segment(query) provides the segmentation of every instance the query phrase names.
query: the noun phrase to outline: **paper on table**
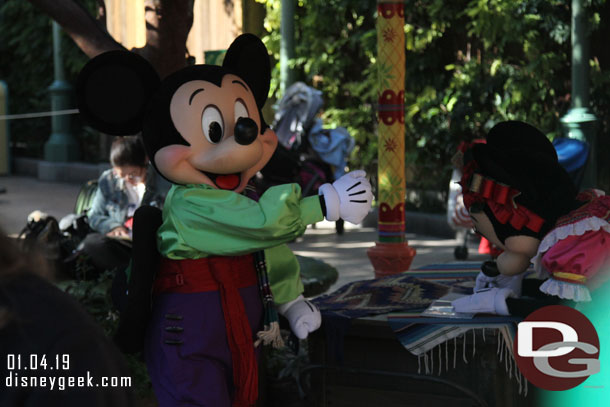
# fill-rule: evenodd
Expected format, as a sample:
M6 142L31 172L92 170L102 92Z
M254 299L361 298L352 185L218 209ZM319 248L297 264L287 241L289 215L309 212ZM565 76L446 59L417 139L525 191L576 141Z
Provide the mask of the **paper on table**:
M420 316L433 317L444 318L467 319L473 318L475 314L473 313L461 313L455 312L451 302L467 295L452 292L448 294L433 302Z

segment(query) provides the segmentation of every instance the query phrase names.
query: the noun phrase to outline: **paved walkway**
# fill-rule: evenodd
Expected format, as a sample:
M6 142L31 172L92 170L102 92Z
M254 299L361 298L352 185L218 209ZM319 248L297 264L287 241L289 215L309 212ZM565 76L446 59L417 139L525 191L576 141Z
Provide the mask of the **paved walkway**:
M324 221L317 224L315 228L309 228L303 237L290 244L295 253L320 259L334 266L339 272L339 279L331 290L351 281L373 278L373 268L366 253L367 249L373 245L377 237L375 228L363 228L346 224L346 232L342 235L337 235L333 223ZM27 215L37 209L45 212L59 219L73 210L77 194L80 189L80 184L45 182L34 178L21 176L2 176L0 180L0 186L5 187L7 191L0 195L0 226L9 234L18 234L26 223ZM445 239L413 234L407 234L408 243L418 251L411 268L436 263L454 262L453 249L460 243L453 239ZM482 260L487 257L476 254L476 246L471 246L470 251L471 255L469 260Z

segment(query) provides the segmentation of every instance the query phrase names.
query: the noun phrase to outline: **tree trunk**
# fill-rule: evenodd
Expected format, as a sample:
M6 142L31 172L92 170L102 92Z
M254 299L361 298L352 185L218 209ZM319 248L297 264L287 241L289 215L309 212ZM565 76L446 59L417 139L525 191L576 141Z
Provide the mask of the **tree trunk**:
M187 53L186 43L188 35L193 23L193 6L194 0L145 0L146 33L146 44L143 48L131 50L148 59L159 73L163 77L185 66Z
M141 48L132 50L147 59L155 68L162 78L185 66L187 53L186 41L193 22L193 6L194 0L146 0L146 45ZM92 58L101 53L112 50L125 49L122 45L115 41L99 23L81 6L75 0L28 0L59 23L66 32L86 55Z

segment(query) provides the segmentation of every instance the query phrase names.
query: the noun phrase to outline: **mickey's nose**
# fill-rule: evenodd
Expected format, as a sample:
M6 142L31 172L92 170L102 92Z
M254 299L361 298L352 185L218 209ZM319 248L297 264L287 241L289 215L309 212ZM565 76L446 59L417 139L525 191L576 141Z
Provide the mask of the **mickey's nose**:
M258 134L258 126L251 118L243 118L239 118L235 126L234 135L236 142L241 145L248 145L252 143L256 138Z

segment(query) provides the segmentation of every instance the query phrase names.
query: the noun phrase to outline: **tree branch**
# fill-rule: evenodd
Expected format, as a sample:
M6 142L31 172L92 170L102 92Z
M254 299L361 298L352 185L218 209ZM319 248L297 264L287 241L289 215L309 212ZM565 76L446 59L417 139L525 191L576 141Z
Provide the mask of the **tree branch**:
M146 0L146 45L142 48L135 48L131 50L148 60L162 77L178 70L186 65L186 41L193 22L193 6L194 0ZM81 50L91 58L99 54L107 51L125 48L113 39L101 25L79 4L73 0L28 0L60 24ZM105 18L104 0L98 0L101 14Z
M101 53L112 50L123 49L125 48L113 39L110 35L101 28L96 21L81 5L74 1L70 0L28 0L34 5L58 23L84 53L91 58Z

